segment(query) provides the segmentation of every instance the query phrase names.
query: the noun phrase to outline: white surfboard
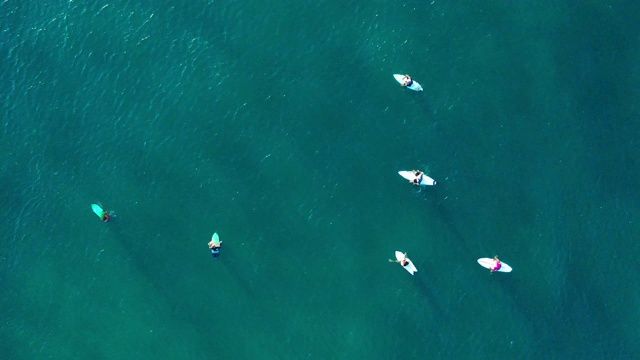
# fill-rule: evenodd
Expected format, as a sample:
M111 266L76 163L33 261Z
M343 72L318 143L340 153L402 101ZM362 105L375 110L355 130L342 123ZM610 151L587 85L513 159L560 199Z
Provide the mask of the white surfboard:
M407 88L416 91L423 91L423 89L421 85L419 83L412 79L412 84L411 86L407 86ZM403 84L405 75L397 74L395 74L393 75L397 82L398 82L401 84Z
M419 185L424 186L431 185L429 186L436 185L436 181L430 177L424 174L423 174ZM412 181L415 177L414 173L411 171L399 171L398 174L404 178L412 182Z
M414 265L411 261L411 260L407 258L407 259L409 262L410 263L405 266L402 267L407 270L409 273L413 275L414 273L418 271ZM404 259L405 259L404 253L403 253L399 251L395 251L396 260L401 261Z
M495 260L491 258L481 258L476 261L480 264L480 265L486 268L491 270L491 269L495 268L496 264ZM496 271L501 272L507 272L507 273L512 271L512 268L507 264L501 261L501 268Z

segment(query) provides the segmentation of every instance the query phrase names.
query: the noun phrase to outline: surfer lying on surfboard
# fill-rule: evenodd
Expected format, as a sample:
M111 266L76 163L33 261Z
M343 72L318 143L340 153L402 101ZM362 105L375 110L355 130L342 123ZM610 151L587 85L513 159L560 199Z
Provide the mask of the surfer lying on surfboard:
M418 271L413 264L411 260L407 257L406 258L406 253L403 253L399 251L395 251L395 254L396 260L390 259L388 260L391 262L399 263L403 268L413 275L414 273Z
M423 89L421 85L417 82L412 79L408 74L404 75L400 74L393 74L394 79L403 87L407 88L414 91L423 91Z
M104 210L101 204L92 204L91 206L94 213L99 217L100 217L103 222L109 222L116 215L112 212Z
M410 262L409 258L406 257L407 253L404 253L404 258L400 259L402 260L397 260L389 259L389 262L392 262L399 263L404 267L408 266L410 263Z

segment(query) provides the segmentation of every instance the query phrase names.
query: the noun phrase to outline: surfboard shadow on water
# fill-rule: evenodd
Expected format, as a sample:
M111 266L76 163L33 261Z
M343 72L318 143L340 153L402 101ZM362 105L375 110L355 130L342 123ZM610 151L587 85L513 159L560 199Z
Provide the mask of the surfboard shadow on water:
M465 238L457 224L456 219L452 216L447 207L444 199L438 190L429 196L430 197L429 206L433 208L438 215L440 219L445 226L450 232L456 240L456 244L459 251L464 250L465 253L469 253L470 251Z
M448 317L447 313L440 302L437 295L433 289L433 284L429 283L424 272L422 276L419 270L415 275L416 286L422 297L426 299L433 307L435 311L435 315L445 321Z
M251 297L255 295L256 293L251 285L252 281L248 280L244 275L244 270L242 266L242 259L236 254L231 246L227 246L225 249L221 248L218 258L213 259L209 251L209 257L212 263L212 271L217 271L215 267L221 266L226 268L231 276L246 295Z
M420 92L416 92L414 100L414 103L418 105L422 110L424 112L425 116L429 116L433 117L434 115L434 108L431 99L425 89L425 91Z
M139 241L135 235L128 232L124 227L115 226L110 229L126 251L132 257L134 265L141 274L146 277L163 296L168 305L173 309L180 309L183 305L183 298L176 290L175 283L181 281L181 276L170 270L185 260L156 251L156 246L150 247L149 242ZM218 258L213 258L205 238L200 242L190 242L195 246L202 247L198 253L202 254L202 259L194 262L190 262L193 271L211 274L211 279L217 280L223 276L228 277L228 282L235 283L239 292L244 293L247 298L254 298L256 293L244 276L245 272L242 268L242 260L234 251L233 246L225 243L221 250ZM164 234L164 238L180 238L181 231L173 230L168 234ZM154 222L167 221L156 216ZM208 286L209 289L224 290L224 288L215 288L215 286ZM196 318L197 327L203 326ZM208 281L206 285L213 285ZM223 267L229 270L224 272Z

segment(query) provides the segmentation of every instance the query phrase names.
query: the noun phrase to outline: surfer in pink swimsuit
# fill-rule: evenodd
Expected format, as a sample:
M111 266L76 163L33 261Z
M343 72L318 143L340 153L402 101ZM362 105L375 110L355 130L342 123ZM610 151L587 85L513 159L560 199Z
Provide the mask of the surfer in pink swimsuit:
M491 272L494 272L500 270L502 265L498 257L494 255L495 267L491 269Z

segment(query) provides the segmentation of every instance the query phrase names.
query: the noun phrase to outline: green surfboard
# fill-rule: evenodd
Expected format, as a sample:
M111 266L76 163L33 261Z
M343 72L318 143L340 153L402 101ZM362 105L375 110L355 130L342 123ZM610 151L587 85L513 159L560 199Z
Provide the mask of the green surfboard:
M101 219L103 218L106 213L102 207L96 204L92 204L91 207L94 213Z

